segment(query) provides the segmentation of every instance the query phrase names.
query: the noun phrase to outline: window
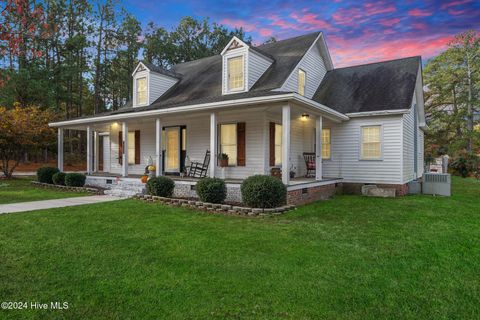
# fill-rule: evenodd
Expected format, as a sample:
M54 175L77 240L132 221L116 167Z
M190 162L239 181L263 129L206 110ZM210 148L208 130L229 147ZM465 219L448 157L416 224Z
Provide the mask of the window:
M322 159L330 159L331 157L331 138L330 129L322 129L322 149L321 151L322 155Z
M135 164L135 132L128 132L128 164Z
M298 93L301 95L305 95L306 76L306 74L304 70L300 69L298 71Z
M136 79L136 101L137 105L142 105L147 103L147 81L146 77L144 77Z
M227 61L228 67L227 65L228 71L228 91L238 91L244 89L244 59L242 55L237 57L229 58Z
M364 159L373 159L373 160L381 158L381 126L369 126L367 127L362 127L361 132L362 137L361 148L361 158Z
M228 165L236 165L237 161L237 124L221 124L220 127L220 153L224 153L228 155Z
M282 164L282 125L278 124L275 124L275 137L274 141L275 149L275 166L277 166Z

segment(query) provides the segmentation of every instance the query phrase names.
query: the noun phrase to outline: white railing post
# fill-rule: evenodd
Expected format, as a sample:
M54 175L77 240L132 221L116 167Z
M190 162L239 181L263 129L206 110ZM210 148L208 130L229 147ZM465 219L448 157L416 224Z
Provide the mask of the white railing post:
M92 172L92 130L91 126L87 126L86 135L87 133L87 174L91 174Z
M125 121L122 124L122 140L124 141L119 141L119 147L121 143L123 143L122 164L122 176L127 178L128 174L128 125Z
M290 147L291 113L291 108L288 104L282 107L282 146L283 144L282 153L282 181L285 185L289 185L290 175Z
M156 121L156 172L156 176L161 176L162 174L162 163L163 159L162 158L162 129L161 122L160 118L157 118Z
M217 149L217 145L216 141L217 137L217 117L216 113L211 113L210 118L210 171L210 177L214 178L216 173Z
M322 136L323 120L322 116L318 116L316 120L316 145L315 152L316 158L315 162L316 166L315 177L316 180L322 180Z
M58 128L58 138L57 157L57 165L58 169L62 172L64 171L64 129L62 128Z
M94 131L94 154L93 158L94 162L93 168L94 172L98 172L99 170L99 138L98 131Z

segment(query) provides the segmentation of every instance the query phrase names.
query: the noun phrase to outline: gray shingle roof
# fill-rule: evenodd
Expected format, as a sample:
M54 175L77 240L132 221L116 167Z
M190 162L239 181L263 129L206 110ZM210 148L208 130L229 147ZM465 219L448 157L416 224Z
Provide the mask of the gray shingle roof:
M314 95L313 100L342 113L348 113L389 110L406 109L410 108L416 83L417 75L421 61L421 57L412 57L363 65L335 69L327 72L319 87Z
M225 99L230 99L229 95L222 96L222 58L219 54L214 56L205 58L172 66L171 71L182 75L180 81L176 84L167 92L153 103L151 107L163 108L169 105L176 105L182 103L186 104L193 100L210 100L221 101ZM317 32L305 35L259 46L254 49L275 60L269 68L248 92L264 92L281 87L281 86L309 48L321 32Z
M179 79L180 79L182 75L155 65L146 61L141 61L150 71L155 72L161 74Z

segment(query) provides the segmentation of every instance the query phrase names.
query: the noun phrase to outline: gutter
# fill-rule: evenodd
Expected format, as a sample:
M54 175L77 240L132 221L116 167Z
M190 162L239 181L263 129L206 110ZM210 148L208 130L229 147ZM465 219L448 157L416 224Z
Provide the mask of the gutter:
M375 116L398 115L408 114L411 111L408 109L399 109L397 110L393 110L373 111L366 112L346 113L346 115L350 118L360 117Z
M289 93L270 96L265 96L224 101L175 107L164 109L157 109L144 111L124 113L102 116L78 119L49 123L49 127L59 127L75 125L87 124L105 122L126 119L130 119L141 118L151 116L157 116L185 112L210 110L220 108L231 108L244 105L292 101L304 104L314 108L332 117L341 120L348 120L349 117L314 101L294 93Z

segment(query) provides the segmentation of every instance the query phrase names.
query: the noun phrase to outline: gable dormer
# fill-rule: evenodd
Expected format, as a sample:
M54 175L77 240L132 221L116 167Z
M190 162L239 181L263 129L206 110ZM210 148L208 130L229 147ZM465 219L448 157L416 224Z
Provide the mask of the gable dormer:
M148 106L156 100L179 81L180 75L173 72L142 61L137 66L132 74L133 78L133 107L137 107Z
M221 53L222 57L222 94L230 94L250 91L250 89L269 67L273 63L273 59L262 53L259 50L252 47L236 37L233 37Z

